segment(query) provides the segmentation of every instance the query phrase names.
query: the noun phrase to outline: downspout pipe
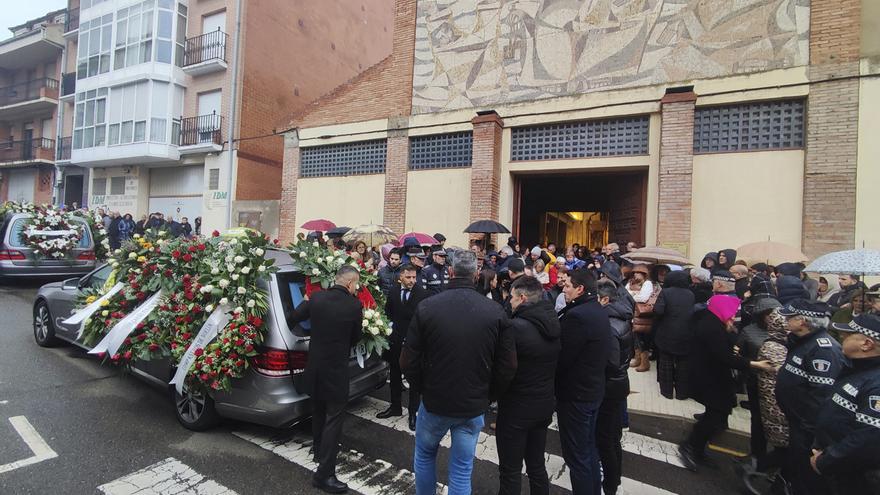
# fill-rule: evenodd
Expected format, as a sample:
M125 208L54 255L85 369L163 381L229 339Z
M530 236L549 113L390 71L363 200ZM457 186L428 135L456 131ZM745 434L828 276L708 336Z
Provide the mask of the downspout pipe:
M227 230L233 226L232 218L233 212L232 204L233 192L233 175L235 171L235 141L234 136L237 124L238 100L238 83L240 68L240 53L242 22L242 18L243 0L236 0L236 11L232 68L231 99L229 122L227 194L226 203L227 211L225 227Z
M63 88L64 71L66 68L68 49L68 40L65 38L62 50L62 55L59 82L59 96L56 113L56 122L55 159L55 171L53 179L53 203L60 207L63 203L63 198L61 197L62 183L62 171L58 161L62 144L64 109L65 102L60 98ZM82 203L81 197L77 202ZM69 10L66 15L70 16ZM83 183L84 187L88 185Z

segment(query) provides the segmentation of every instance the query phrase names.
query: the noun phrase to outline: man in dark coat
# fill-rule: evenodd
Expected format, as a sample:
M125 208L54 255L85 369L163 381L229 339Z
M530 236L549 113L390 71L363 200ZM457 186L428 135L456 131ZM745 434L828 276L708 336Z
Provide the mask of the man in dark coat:
M111 213L111 220L106 228L107 235L111 251L121 247L121 239L119 226L122 219L120 215L116 212Z
M477 263L476 254L471 251L456 251L453 256L452 278L447 289L420 302L408 330L400 361L408 382L422 393L422 402L417 413L414 467L417 495L433 494L436 490L436 463L440 442L447 433L452 432L449 464L448 485L450 493L470 493L474 453L484 421L483 415L490 405L490 385L495 385L495 390L504 390L514 375L516 354L508 332L502 332L507 320L501 306L476 291Z
M662 396L670 399L685 400L689 398L687 362L693 337L690 323L695 301L694 293L689 289L690 276L684 271L677 271L667 274L663 288L654 306L655 324L655 342L660 352L658 360L658 379Z
M560 313L562 350L557 367L556 379L557 409L561 446L564 460L569 467L573 493L599 495L601 491L601 478L596 440L596 425L598 410L604 397L606 373L611 373L609 359L612 349L612 332L607 314L598 302L596 279L589 270L581 269L570 273L563 290L567 304Z
M290 327L303 320L311 319L309 358L304 374L305 390L311 397L313 410L312 425L314 440L314 457L318 467L312 481L313 486L329 493L345 493L348 487L335 477L336 461L342 431L345 407L349 398L349 386L350 380L348 364L351 349L360 339L362 331L362 305L355 296L360 276L356 268L346 265L337 270L334 286L327 290L314 293L309 301L304 302L292 312L288 319Z
M517 258L511 260L508 264L508 269L507 271L508 275L507 280L509 284L511 284L517 279L524 275L525 268L525 264L523 260ZM512 309L510 300L512 296L509 289L510 285L507 288L508 295L504 300L502 305L504 310L508 317L512 316Z
M390 337L390 348L384 357L389 363L391 371L391 402L388 409L377 414L377 418L382 419L402 415L401 396L403 388L402 377L402 371L400 367L400 355L411 321L419 302L428 296L427 291L417 283L416 268L412 265L408 264L399 269L399 280L391 286L385 308L386 314L392 322L392 333ZM409 428L415 432L416 418L416 412L419 406L419 394L417 389L410 383L409 400Z
M697 464L706 462L705 448L710 439L715 435L726 428L728 417L736 403L737 384L731 372L732 369L747 370L751 366L762 370L773 371L772 365L765 361L751 361L744 357L735 354L731 333L735 332L734 318L740 305L739 299L729 295L715 295L709 300L707 308L695 315L694 334L690 364L690 382L692 397L698 402L705 406L705 412L698 419L686 441L679 446L680 458L685 467L693 471L697 470Z
M560 325L552 303L542 300L543 287L535 277L520 277L511 285L513 314L508 328L515 346L517 367L512 381L507 389L499 397L496 436L498 446L500 481L499 494L520 494L522 465L525 460L531 494L549 493L549 481L545 466L544 456L547 428L551 421L555 405L554 382L557 361L560 350Z
M598 288L598 300L607 312L613 335L610 357L610 365L614 371L606 376L605 393L597 415L597 445L603 472L603 491L605 495L614 495L621 482L622 462L623 458L622 451L623 412L626 406L626 399L630 392L630 385L628 375L629 364L634 355L634 344L631 321L633 316L632 308L628 303L618 299L619 294L613 282L601 281Z
M378 276L380 288L387 299L391 293L393 287L398 281L399 276L401 272L401 255L399 249L395 248L389 251L386 265L379 269ZM415 272L415 267L410 265L413 269Z

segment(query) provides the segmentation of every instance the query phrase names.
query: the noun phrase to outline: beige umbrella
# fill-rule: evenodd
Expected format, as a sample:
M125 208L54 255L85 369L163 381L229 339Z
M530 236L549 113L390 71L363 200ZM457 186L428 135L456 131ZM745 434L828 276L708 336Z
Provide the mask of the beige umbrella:
M750 266L756 263L766 263L774 266L788 262L796 263L808 261L809 258L798 249L786 244L770 241L764 241L746 244L737 248L737 258L743 260Z
M631 261L657 264L690 265L689 259L681 253L673 249L665 248L657 246L649 246L644 248L636 249L624 255L623 258Z
M371 224L356 226L341 237L344 241L351 244L361 241L371 247L378 247L384 244L391 243L396 243L398 236L389 228L383 225Z

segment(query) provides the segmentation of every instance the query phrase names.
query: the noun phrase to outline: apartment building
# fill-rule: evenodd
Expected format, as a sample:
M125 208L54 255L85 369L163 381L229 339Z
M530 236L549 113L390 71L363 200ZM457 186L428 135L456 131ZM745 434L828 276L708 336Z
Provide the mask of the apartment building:
M51 202L55 171L55 145L62 53L64 44L63 33L66 16L63 8L17 26L10 27L13 37L0 42L0 202L7 200L38 202Z
M203 231L244 224L274 234L278 229L283 143L275 128L280 120L390 54L393 19L393 0L352 3L344 0L295 2L279 0L69 0L65 33L66 51L59 115L62 121L58 150L61 172L59 197L66 201L81 197L83 204L141 216L153 211L192 222L200 216Z

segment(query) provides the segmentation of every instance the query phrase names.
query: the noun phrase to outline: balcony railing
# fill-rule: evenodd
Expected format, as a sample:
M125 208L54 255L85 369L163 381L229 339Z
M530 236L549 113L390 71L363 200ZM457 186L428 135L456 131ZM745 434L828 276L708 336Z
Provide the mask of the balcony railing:
M61 86L61 96L64 97L76 94L75 93L76 85L76 73L67 73L62 75Z
M72 137L61 137L58 143L56 151L56 160L61 161L68 161L71 159L72 141Z
M222 137L221 133L222 125L222 116L212 112L212 114L186 118L181 118L180 129L180 137L179 146L191 146L203 144L209 144L222 145Z
M218 30L200 35L195 37L186 39L184 55L184 67L214 60L218 60L226 62L226 47L228 35L217 28Z
M33 138L35 139L14 141L10 140L0 141L0 163L27 161L31 161L41 159L48 161L52 161L55 153L55 140L44 138Z
M77 30L79 27L79 8L69 9L67 15L65 23L65 33L71 32Z
M24 102L38 99L42 97L52 97L57 98L59 86L59 80L48 78L42 78L12 85L0 89L0 107Z

